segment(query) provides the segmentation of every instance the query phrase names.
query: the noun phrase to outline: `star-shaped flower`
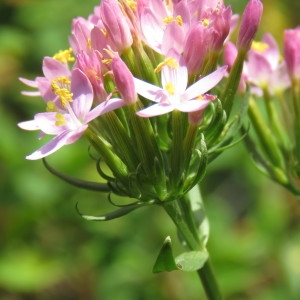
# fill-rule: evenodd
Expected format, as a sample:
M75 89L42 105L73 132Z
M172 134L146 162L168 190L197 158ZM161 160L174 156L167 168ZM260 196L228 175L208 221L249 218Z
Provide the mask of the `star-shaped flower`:
M181 58L177 59L171 56L166 58L164 62L155 69L162 72L161 77L162 87L156 86L136 78L134 80L136 91L140 96L157 103L136 113L142 117L151 117L168 113L176 109L183 112L192 112L202 110L213 100L217 97L206 93L218 84L226 73L227 66L221 67L212 73L200 79L189 87L187 87L188 81L188 71Z

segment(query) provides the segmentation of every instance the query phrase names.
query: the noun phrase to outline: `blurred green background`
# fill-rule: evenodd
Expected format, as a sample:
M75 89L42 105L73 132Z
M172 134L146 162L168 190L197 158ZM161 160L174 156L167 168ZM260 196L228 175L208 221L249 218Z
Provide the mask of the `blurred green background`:
M36 133L22 131L16 126L17 122L33 118L33 114L43 108L43 103L35 98L21 96L20 91L25 88L18 80L19 76L33 79L41 74L41 63L44 56L51 56L59 50L68 48L68 38L72 18L80 15L87 17L98 0L0 0L0 299L10 300L29 299L95 299L134 300L145 299L188 300L205 299L196 274L176 272L155 275L151 273L153 263L165 237L170 234L176 242L176 231L167 216L158 208L144 208L120 219L104 223L96 223L83 220L75 210L76 201L83 212L91 214L100 214L108 209L105 195L76 189L51 175L43 166L41 161L25 161L24 156L41 146ZM300 214L299 203L288 193L265 178L257 172L242 144L224 152L210 167L207 176L201 185L208 216L211 224L211 237L208 245L219 281L226 300L265 300L300 299ZM86 142L82 139L79 143L64 148L47 160L56 168L64 172L84 179L97 180L97 173L89 156ZM281 43L283 27L296 27L299 21L300 5L298 0L290 1L264 0L265 8L260 34L266 31L271 32ZM225 1L231 4L235 12L241 12L247 0Z

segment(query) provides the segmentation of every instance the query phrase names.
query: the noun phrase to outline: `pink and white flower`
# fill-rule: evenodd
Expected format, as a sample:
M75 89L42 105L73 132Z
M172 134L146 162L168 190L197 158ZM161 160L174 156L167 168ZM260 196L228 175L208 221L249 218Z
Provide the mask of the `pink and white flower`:
M55 99L56 97L51 88L51 80L60 76L64 76L70 79L71 72L67 63L50 57L45 57L43 60L43 64L42 68L44 77L38 77L34 80L30 80L23 78L19 78L21 82L22 82L28 86L39 90L35 91L23 91L22 93L23 95L36 97L41 96L46 102Z
M72 71L71 82L68 89L66 84L56 90L57 101L53 103L51 102L52 111L36 114L33 120L19 123L18 126L23 129L28 130L41 130L41 137L45 134L50 135L54 135L55 137L39 149L25 158L32 160L40 159L53 153L64 146L75 142L81 137L88 126L88 123L100 115L125 105L125 103L122 99L116 98L112 98L100 104L92 109L93 99L93 89L86 75L77 68ZM61 105L57 107L54 103L59 102L60 101Z
M188 81L188 73L187 68L183 63L183 58L176 58L169 56L166 59L157 69L161 69L162 87L156 86L136 78L134 78L136 92L143 97L157 103L149 107L140 110L137 114L142 117L150 117L168 113L176 109L177 110L188 113L202 110L213 100L217 97L206 93L218 84L226 73L227 66L223 66L212 73L200 79L189 87L187 87Z

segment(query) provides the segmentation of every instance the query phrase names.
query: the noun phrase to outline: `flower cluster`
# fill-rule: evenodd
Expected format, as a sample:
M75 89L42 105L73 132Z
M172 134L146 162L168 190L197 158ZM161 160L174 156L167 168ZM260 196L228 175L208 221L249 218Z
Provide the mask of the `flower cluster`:
M277 43L273 36L269 33L265 33L260 41L253 41L244 64L241 79L239 85L239 93L245 95L249 86L249 104L248 113L252 128L255 134L248 135L246 139L246 143L259 169L266 175L282 185L296 195L300 195L300 191L297 182L300 175L299 168L300 164L300 123L299 119L300 113L300 91L299 87L300 81L300 28L285 30L283 36L283 55L281 54ZM225 45L224 60L230 69L237 55L237 48L233 43L229 42Z
M107 180L110 190L118 194L136 198L143 202L173 200L187 193L204 175L208 161L218 154L218 148L228 146L241 122L229 119L235 93L238 88L245 58L258 27L262 12L262 3L258 0L250 0L242 16L237 43L237 58L227 63L229 68L222 62L221 55L225 44L229 41L231 32L238 26L238 16L232 13L232 9L221 1L205 1L183 0L179 1L143 0L130 1L102 0L87 19L80 17L73 20L70 38L70 48L51 57L45 57L43 63L43 76L32 81L21 77L22 82L37 90L23 93L29 96L41 96L45 102L46 112L36 114L33 120L19 123L20 127L27 130L41 130L40 136L53 135L53 139L26 158L31 159L41 159L85 135L100 156L97 163L99 174ZM110 174L103 173L102 162L108 166ZM272 64L271 68L279 67Z

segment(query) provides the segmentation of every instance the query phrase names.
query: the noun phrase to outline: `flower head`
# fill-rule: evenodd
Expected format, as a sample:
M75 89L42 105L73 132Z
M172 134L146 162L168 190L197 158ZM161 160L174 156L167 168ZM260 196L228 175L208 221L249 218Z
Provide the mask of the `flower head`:
M52 80L52 88L55 95L56 99L47 103L47 112L36 114L33 120L19 123L18 126L26 130L41 130L43 135L45 134L54 135L55 137L39 149L27 157L27 159L36 160L49 155L56 151L65 145L73 143L79 139L87 128L88 123L100 115L124 105L124 101L120 99L110 99L100 104L91 110L93 102L93 89L88 79L85 74L76 68L72 72L71 80L63 76L57 78Z
M217 85L226 73L227 66L224 66L218 69L214 72L200 79L189 87L187 87L188 81L188 74L187 69L183 62L182 58L177 58L170 56L156 68L156 72L161 70L162 88L148 83L136 78L134 80L137 93L142 96L157 103L149 107L141 110L137 114L142 117L150 117L163 114L168 113L176 109L183 112L192 112L204 109L216 96L205 94L210 90Z

